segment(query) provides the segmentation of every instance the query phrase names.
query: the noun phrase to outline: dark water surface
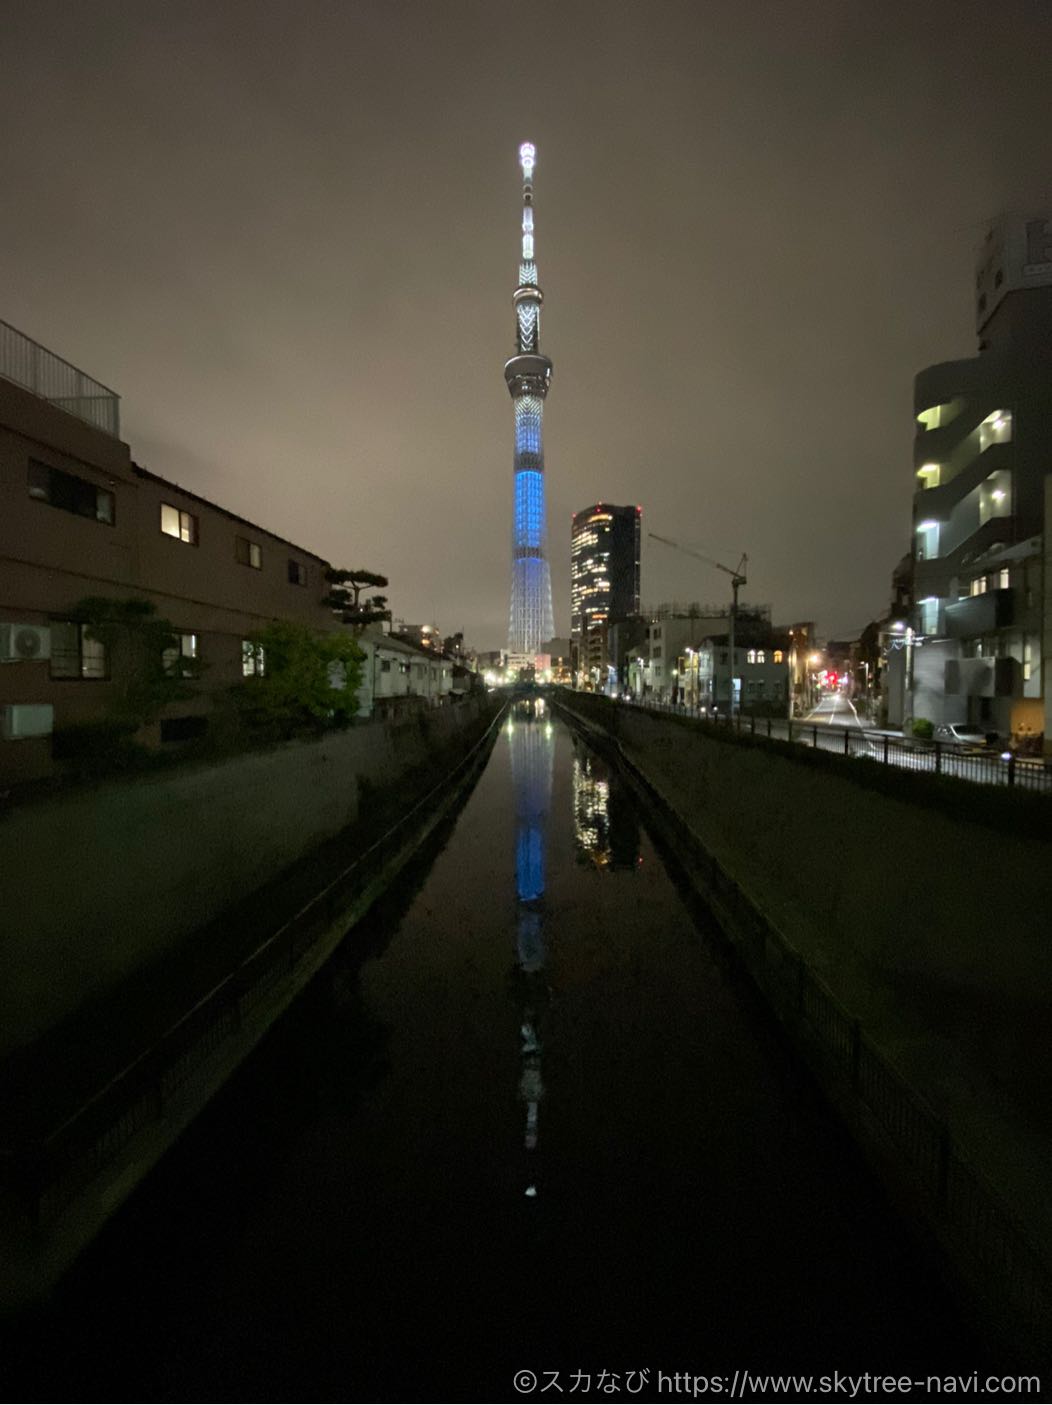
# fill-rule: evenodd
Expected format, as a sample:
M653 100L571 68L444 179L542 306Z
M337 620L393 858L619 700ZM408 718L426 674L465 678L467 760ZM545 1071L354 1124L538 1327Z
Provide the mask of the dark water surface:
M154 1399L508 1400L516 1370L559 1371L565 1396L576 1372L757 1370L969 1372L980 1362L942 1287L741 982L694 923L616 777L537 702L518 705L471 797L428 854L372 914L83 1258L45 1314L24 1325L4 1361L4 1397Z

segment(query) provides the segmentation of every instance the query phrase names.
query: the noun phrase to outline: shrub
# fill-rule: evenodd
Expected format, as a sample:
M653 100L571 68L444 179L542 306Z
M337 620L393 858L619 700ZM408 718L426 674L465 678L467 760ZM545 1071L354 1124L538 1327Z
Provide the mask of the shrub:
M274 621L251 640L262 648L264 676L248 679L234 690L236 704L253 729L267 736L291 736L303 731L317 731L333 725L346 725L358 711L357 691L361 681L363 652L349 634L335 632L320 634L303 625L287 621Z

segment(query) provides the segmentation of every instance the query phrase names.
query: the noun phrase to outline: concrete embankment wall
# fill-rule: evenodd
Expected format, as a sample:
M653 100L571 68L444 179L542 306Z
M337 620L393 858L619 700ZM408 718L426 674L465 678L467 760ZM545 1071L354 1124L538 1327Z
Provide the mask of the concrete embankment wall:
M869 763L714 732L690 720L624 707L587 694L556 693L555 700L601 747L603 734L618 741L651 826L682 864L687 883L713 908L727 941L903 1208L929 1231L984 1306L980 1317L1033 1360L1045 1361L1052 1322L1052 1212L1047 1193L1047 1169L1052 1153L1052 1078L1047 1057L1047 1017L1052 965L1047 959L1049 799L884 770Z
M12 810L0 821L0 871L5 875L6 901L0 936L0 1056L34 1040L80 1006L177 947L188 936L240 902L318 846L368 814L372 797L405 783L407 809L417 797L409 778L445 752L453 756L476 739L495 709L491 700L468 700L396 722L371 722L315 740L291 742L267 751L150 774Z
M1047 1058L1047 1015L1052 987L1049 844L1015 823L1012 833L955 816L954 801L928 805L910 776L903 777L902 799L873 787L859 771L867 762L811 764L808 754L784 755L776 747L718 738L688 720L617 705L587 694L567 694L564 704L611 734L726 872L767 916L955 1136L1029 1222L1032 1233L1052 1249L1052 1208L1042 1187L1052 1148L1052 1069ZM1005 812L1013 797L1001 792L980 803L991 815ZM961 792L961 810L976 813L976 792Z
M1025 1000L1052 986L1048 902L1051 889L1048 844L1010 835L865 788L827 768L819 770L769 750L714 738L687 720L621 707L585 693L569 696L568 705L615 736L712 853L817 966L833 972L848 959L906 978L954 984Z

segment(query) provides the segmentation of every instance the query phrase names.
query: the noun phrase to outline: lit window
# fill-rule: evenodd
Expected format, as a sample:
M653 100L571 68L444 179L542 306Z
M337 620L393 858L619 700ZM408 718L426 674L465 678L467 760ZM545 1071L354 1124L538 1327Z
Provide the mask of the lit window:
M160 511L160 524L162 533L188 544L196 545L198 541L198 520L196 516L169 504L162 504Z
M261 548L259 544L242 537L235 537L235 551L237 562L255 569L261 569Z
M163 652L164 668L169 672L178 672L178 666L182 660L192 661L198 659L198 635L194 633L181 633L177 635L178 643Z
M757 661L757 654L755 650L749 650L747 654L747 662L754 665Z
M1002 567L998 576L998 588L1003 589L1009 588L1010 578L1010 572L1008 567Z
M919 523L916 529L917 547L916 555L918 560L929 560L937 558L939 547L939 523L929 520Z
M918 469L916 475L920 488L925 490L939 486L941 474L940 464L935 463L926 463Z
M921 634L932 634L937 631L939 615L939 597L927 597L919 602L920 608L920 617L919 622Z
M263 677L265 670L265 655L263 646L250 640L242 639L242 674L246 677Z
M1030 639L1024 641L1022 670L1024 682L1031 680L1033 661L1033 646Z
M776 664L781 664L784 660L784 653L780 650L775 650L773 656L773 662Z
M53 679L86 679L103 680L108 677L108 662L105 644L88 636L88 627L84 624L71 621L58 621L51 624L51 650L50 673Z
M758 650L757 653L757 659L756 661L760 664L764 664L766 660L766 655L765 650Z

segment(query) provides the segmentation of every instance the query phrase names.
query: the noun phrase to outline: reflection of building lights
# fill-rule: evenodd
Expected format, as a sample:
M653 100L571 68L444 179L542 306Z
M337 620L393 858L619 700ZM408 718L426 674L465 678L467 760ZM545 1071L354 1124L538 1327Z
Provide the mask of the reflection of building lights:
M917 531L927 531L935 529L938 525L936 521L932 520L925 520L918 524Z
M608 824L609 783L593 775L593 762L589 759L583 762L575 756L573 767L574 823L576 840L581 850L600 867L607 866L611 856L607 838Z

